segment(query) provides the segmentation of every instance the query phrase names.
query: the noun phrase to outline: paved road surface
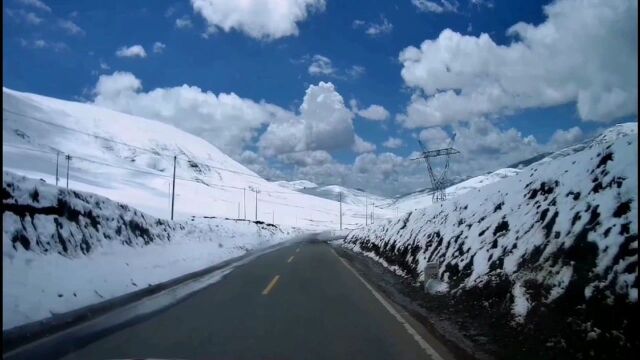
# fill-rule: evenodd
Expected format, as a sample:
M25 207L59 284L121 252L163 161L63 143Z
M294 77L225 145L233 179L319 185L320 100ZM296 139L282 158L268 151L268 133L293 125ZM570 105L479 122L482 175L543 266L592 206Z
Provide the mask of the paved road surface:
M102 338L91 344L68 355L64 359L100 359L144 357L194 359L438 359L429 355L433 345L446 360L450 356L436 344L427 345L423 339L428 337L419 326L404 324L406 314L382 300L336 254L329 245L322 243L303 243L286 247L261 256L229 273L220 281L204 289L180 303L146 320Z

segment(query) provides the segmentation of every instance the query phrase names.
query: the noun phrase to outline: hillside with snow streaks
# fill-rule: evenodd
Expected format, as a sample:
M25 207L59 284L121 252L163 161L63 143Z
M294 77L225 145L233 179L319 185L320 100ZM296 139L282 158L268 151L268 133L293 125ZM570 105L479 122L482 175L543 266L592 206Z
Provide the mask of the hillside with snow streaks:
M447 284L452 301L472 301L497 314L506 313L514 329L545 340L550 351L585 351L610 346L617 355L638 347L638 274L637 123L626 126L625 133L608 136L622 127L615 127L581 150L525 168L516 175L468 192L442 203L408 213L402 217L350 232L342 245L373 257L398 273L418 281L424 281L423 268L427 262L439 262L438 278Z
M294 235L297 231L272 225L239 220L195 219L173 222L151 216L131 207L93 194L64 189L4 171L3 178L3 330L89 305L131 292L199 270L244 253L282 241Z
M28 177L44 179L48 184L55 184L56 164L57 160L61 186L66 184L67 162L63 155L70 154L69 188L76 190L92 192L135 207L156 217L170 218L171 184L173 172L173 155L178 156L175 192L175 218L184 219L194 216L211 216L233 218L245 218L314 230L334 229L339 226L339 204L335 201L298 192L267 181L237 162L203 139L161 122L106 109L92 104L67 101L3 88L3 168ZM354 228L364 222L364 209L346 204L343 208L343 225ZM62 155L56 160L57 151Z

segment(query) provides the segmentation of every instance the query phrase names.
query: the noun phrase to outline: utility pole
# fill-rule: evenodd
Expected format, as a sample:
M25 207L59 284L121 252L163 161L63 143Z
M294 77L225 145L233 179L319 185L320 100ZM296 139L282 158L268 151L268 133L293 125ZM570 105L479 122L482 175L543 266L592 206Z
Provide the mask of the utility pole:
M71 156L67 154L65 157L67 161L67 166L66 183L66 188L68 192L69 186L69 172Z
M374 222L374 217L375 203L372 203L371 221L371 224L375 223Z
M58 186L59 178L59 157L60 153L59 150L56 154L56 186Z
M244 220L247 220L246 211L246 188L243 188L243 202L244 216Z
M340 211L339 217L340 219L340 230L342 230L342 193L341 191L339 195Z
M177 156L174 156L173 178L172 189L171 211L171 219L173 222L174 216L174 210L175 196L176 168Z
M369 225L368 224L368 215L369 217L368 210L368 198L369 197L365 196L365 226Z
M259 220L258 219L258 189L256 189L254 190L256 195L255 202L255 221Z
M240 204L238 201L238 210L237 217L239 220L240 216Z

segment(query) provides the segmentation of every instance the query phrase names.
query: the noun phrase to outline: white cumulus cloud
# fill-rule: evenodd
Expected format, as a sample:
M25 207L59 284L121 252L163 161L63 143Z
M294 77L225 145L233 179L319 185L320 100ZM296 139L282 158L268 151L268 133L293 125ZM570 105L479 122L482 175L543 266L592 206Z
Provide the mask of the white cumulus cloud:
M191 28L193 25L191 20L189 16L185 15L175 20L175 24L176 28L182 29Z
M240 97L233 93L222 93L216 94L209 91L204 91L197 87L185 85L165 88L157 88L146 92L142 91L142 82L132 74L127 72L114 72L112 75L101 75L94 89L94 103L116 110L165 122L203 138L233 156L239 155L247 144L251 143L261 127L271 122L292 116L288 111L263 101L257 102Z
M393 137L389 137L384 143L383 141L383 146L390 149L396 149L401 147L404 146L404 141L403 143L402 139Z
M217 0L190 0L194 11L202 16L210 27L228 32L234 30L242 32L253 38L259 39L270 40L298 34L299 30L297 24L306 19L308 15L315 11L323 11L325 7L325 0L247 0L239 1Z
M359 154L373 152L376 150L376 145L366 141L359 136L355 134L354 143L351 149L355 152Z
M425 129L420 132L419 137L420 140L426 148L427 150L431 150L444 148L448 146L451 140L450 136L446 131L439 127L434 127Z
M311 62L308 68L308 73L315 76L328 75L334 75L337 71L333 66L331 60L324 56L315 54L312 58Z
M351 147L354 143L353 114L345 105L342 97L335 89L333 83L321 82L316 85L309 86L299 110L299 114L284 121L271 123L259 140L258 145L261 152L267 156L271 156L286 153L314 150L323 150L330 151L343 149Z
M375 121L383 121L387 119L390 115L388 111L384 107L380 105L373 104L367 108L356 111L358 115L368 120Z
M58 26L63 29L68 33L72 35L84 35L85 31L72 21L71 20L59 19L58 22Z
M156 53L162 53L166 47L166 46L164 43L160 42L155 42L153 45L153 52Z
M133 45L128 47L124 46L120 48L116 51L116 56L121 57L134 57L145 58L147 55L145 50L143 46L139 45Z
M290 164L301 167L311 166L315 166L327 164L332 162L333 160L332 156L325 150L315 150L311 151L306 151L284 154L278 156L278 160L282 161L283 163Z
M403 66L401 74L406 84L417 91L404 114L398 115L398 120L408 128L443 125L485 116L496 116L521 109L551 106L575 102L582 120L607 122L620 117L637 114L638 97L637 82L637 1L619 0L557 0L543 8L547 19L538 26L519 22L506 31L514 39L509 45L498 45L486 33L479 36L466 36L448 29L442 31L438 38L424 41L419 48L411 46L400 52L399 59Z
M559 129L555 131L551 137L549 145L553 150L573 145L585 139L585 135L582 130L578 127L573 127L566 130Z

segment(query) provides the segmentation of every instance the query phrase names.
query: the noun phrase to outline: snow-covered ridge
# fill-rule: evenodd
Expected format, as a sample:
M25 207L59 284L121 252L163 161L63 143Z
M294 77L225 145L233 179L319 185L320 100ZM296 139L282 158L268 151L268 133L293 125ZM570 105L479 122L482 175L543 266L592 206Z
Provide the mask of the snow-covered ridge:
M476 176L446 188L447 198L454 198L469 191L474 190L511 176L518 174L521 170L509 168L503 168L487 174ZM403 212L407 212L423 208L432 204L432 191L424 191L422 192L414 193L394 200L385 205L390 208L397 208Z
M584 141L578 144L567 147L554 152L548 155L534 164L560 158L565 157L592 147L596 147L605 144L611 143L619 138L631 135L637 135L637 122L630 122L628 123L621 123L606 129L601 133L593 138Z
M174 222L156 218L128 206L93 194L63 189L5 171L3 171L3 329L46 318L52 314L65 312L108 299L193 272L242 254L249 250L273 244L294 235L292 229L254 222L216 219L196 219Z
M507 304L512 321L535 327L538 320L555 316L568 326L573 344L560 344L570 338L550 340L550 346L581 347L586 339L600 336L605 343L624 348L637 345L631 330L638 324L621 316L614 319L601 315L610 312L616 314L632 313L638 302L638 250L637 134L632 132L624 136L607 137L567 156L534 164L515 175L401 217L351 232L346 239L344 246L366 253L400 273L418 280L423 280L423 268L427 262L439 262L439 279L449 284L453 298L473 297L473 301L485 301L489 312ZM507 299L501 305L491 308L497 299ZM558 334L542 334L551 337Z

